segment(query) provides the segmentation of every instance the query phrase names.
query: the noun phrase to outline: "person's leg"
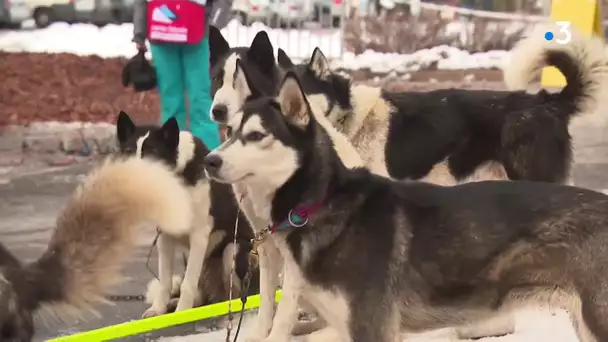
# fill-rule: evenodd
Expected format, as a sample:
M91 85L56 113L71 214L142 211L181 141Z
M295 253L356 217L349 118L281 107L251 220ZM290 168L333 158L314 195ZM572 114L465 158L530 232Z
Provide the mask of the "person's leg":
M181 46L176 44L151 44L151 52L158 79L158 88L161 106L161 120L160 125L172 117L176 117L180 129L186 129L186 123L185 92L181 53Z
M211 96L210 61L209 46L208 37L205 37L199 44L183 45L183 65L186 82L186 89L189 102L190 125L190 129L193 135L201 139L209 149L213 149L220 145L220 138L218 125L210 119L210 109L212 101Z

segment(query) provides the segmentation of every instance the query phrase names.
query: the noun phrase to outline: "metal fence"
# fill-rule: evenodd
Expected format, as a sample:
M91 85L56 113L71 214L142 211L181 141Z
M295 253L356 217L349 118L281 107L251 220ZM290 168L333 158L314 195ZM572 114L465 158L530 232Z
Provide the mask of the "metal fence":
M379 45L383 39L392 41L416 38L409 31L416 31L416 25L423 25L419 20L411 17L386 18L387 6L398 10L404 8L416 16L422 11L434 13L441 17L452 17L456 15L468 18L479 18L491 20L506 21L539 22L547 17L522 13L506 13L459 7L464 0L449 1L389 0L384 1L376 0L235 0L232 7L234 19L222 32L232 46L248 46L258 31L266 30L274 47L284 49L293 60L308 59L315 47L320 47L329 59L341 59L347 49L362 53L358 47ZM378 34L368 32L372 26L377 30L381 30L386 37L377 38ZM383 52L404 52L387 50ZM373 25L369 21L364 18L370 18ZM345 32L347 26L349 31Z
M342 57L344 49L343 31L347 12L349 11L350 4L344 0L235 0L232 8L234 19L221 31L231 46L246 46L250 44L256 34L262 30L266 30L274 47L284 49L293 60L300 60L309 58L315 47L320 47L329 59L338 59Z

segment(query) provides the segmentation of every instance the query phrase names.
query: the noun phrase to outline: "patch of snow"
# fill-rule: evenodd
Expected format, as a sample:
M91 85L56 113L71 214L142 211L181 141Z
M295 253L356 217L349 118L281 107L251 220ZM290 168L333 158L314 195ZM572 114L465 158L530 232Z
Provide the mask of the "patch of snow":
M548 312L534 309L523 310L517 314L515 333L506 336L496 337L491 337L475 340L478 342L537 342L541 341L562 342L577 342L578 340L568 316L565 311L556 311L554 315ZM451 334L452 329L443 329L425 333L404 335L404 342L453 342L457 341L464 342L474 340L460 340ZM226 330L219 330L219 331L176 337L166 337L158 339L157 342L196 342L200 341L211 342L225 342ZM255 322L255 317L251 315L247 315L243 321L243 326L240 334L239 339L243 340L251 330ZM300 342L305 341L305 338L292 338L291 342Z
M471 54L456 48L444 45L418 51L411 54L383 53L368 50L358 55L348 52L342 53L342 42L340 29L272 29L259 22L253 23L249 28L233 20L221 31L232 46L240 46L249 45L253 38L259 31L266 30L274 46L283 48L294 61L307 60L315 47L319 47L329 59L333 60L335 67L347 70L351 70L368 68L375 72L382 73L392 71L399 73L423 69L435 63L439 69L500 68L508 51L495 51ZM133 28L132 24L115 25L111 24L101 27L90 24L79 24L55 23L44 29L0 30L0 50L10 52L55 53L71 53L79 55L97 55L103 58L118 57L131 58L136 52L135 46L131 41ZM454 34L463 29L463 23L455 22L448 30Z
M454 47L442 45L428 49L419 50L411 54L383 53L368 50L358 55L348 52L344 53L343 58L334 62L333 67L351 70L370 68L372 71L382 73L391 71L402 72L415 71L427 68L433 64L436 64L438 69L461 69L484 68L502 68L509 51L492 51L481 53L471 53Z

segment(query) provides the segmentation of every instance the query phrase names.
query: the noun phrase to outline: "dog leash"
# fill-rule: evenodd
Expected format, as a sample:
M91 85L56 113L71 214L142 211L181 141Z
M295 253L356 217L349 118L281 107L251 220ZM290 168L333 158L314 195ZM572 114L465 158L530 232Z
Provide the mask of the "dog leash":
M152 243L151 242L150 248L147 255L146 266L146 267L151 274L158 280L159 280L159 278L150 265L150 262L154 247L157 245L161 232L160 228L157 227L157 233Z
M228 315L228 321L226 329L226 342L230 342L230 339L233 326L232 298L233 282L235 266L237 238L240 208L241 203L245 195L242 194L238 203L234 229L233 246L233 253L230 273L229 288ZM241 328L247 297L251 275L251 262L249 263L246 274L243 280L243 283L241 287L241 293L240 298L242 306L238 323L233 342L236 342Z

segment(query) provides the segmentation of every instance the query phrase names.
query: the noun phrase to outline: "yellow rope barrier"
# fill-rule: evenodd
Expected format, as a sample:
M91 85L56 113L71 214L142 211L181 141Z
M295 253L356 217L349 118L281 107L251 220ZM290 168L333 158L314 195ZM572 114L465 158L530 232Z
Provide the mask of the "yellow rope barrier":
M89 342L106 341L144 333L169 327L220 316L227 315L229 301L218 303L164 315L132 321L67 336L57 337L46 342ZM245 308L247 310L259 307L260 299L259 295L249 296ZM241 310L242 306L239 298L232 301L232 310L237 313ZM275 300L280 301L281 291L277 291Z

